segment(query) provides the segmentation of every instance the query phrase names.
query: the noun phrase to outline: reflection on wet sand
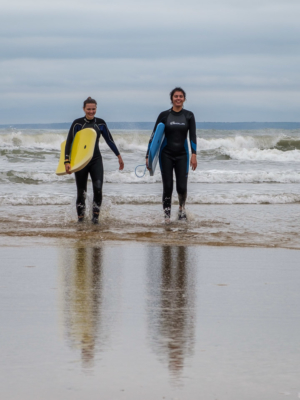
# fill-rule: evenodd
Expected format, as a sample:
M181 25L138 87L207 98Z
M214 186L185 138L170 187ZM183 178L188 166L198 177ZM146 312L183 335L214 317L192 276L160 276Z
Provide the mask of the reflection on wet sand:
M187 262L188 254L188 248L181 246L164 246L160 249L150 247L148 273L148 300L149 329L151 340L151 345L156 353L163 362L167 362L172 375L176 378L184 366L185 358L192 354L194 343L195 319L195 307L194 268Z
M64 317L67 336L72 346L79 347L81 351L82 364L84 368L89 368L93 367L98 327L100 318L102 297L102 274L103 265L102 248L97 247L91 248L78 247L74 249L68 249L64 254L63 277L64 307Z
M120 260L120 253L114 250L105 255L102 247L85 247L79 242L77 247L62 249L62 264L60 269L62 276L60 287L62 297L63 325L66 331L67 341L72 348L80 349L83 368L93 368L96 353L109 348L108 341L112 340L112 326L121 315L120 311L123 307L121 291L127 290L120 283L121 269L126 268ZM195 271L192 261L189 257L189 248L182 246L148 247L149 255L147 273L147 295L148 335L151 339L151 347L159 357L162 362L167 365L173 377L178 377L184 366L186 358L192 355L194 345L195 303ZM129 274L135 261L130 262ZM143 300L138 298L134 301ZM130 292L135 289L131 287Z

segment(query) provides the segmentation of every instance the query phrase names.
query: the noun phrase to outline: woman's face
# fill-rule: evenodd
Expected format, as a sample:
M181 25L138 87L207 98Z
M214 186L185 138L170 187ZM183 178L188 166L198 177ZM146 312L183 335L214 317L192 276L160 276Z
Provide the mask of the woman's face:
M179 108L181 107L182 108L185 100L183 92L177 91L173 94L172 101L173 105Z
M97 109L97 105L93 103L87 103L85 107L83 109L87 118L87 119L92 120L94 117L96 113Z

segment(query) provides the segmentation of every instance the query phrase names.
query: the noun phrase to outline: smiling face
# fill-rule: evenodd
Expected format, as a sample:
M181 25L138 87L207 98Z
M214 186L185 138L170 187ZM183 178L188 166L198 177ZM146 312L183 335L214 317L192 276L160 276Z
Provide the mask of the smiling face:
M185 98L184 94L180 91L175 91L172 98L173 107L174 105L177 108L182 108L185 100Z
M97 109L97 105L93 103L87 103L85 107L83 109L85 113L87 119L92 120L94 117L96 113Z

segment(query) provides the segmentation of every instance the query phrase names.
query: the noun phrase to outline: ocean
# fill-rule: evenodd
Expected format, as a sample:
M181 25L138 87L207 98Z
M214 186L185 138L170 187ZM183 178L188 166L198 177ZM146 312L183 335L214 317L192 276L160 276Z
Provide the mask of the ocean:
M127 129L112 129L111 133L122 155L125 165L124 171L118 171L118 160L102 138L100 144L105 170L103 192L104 198L100 216L100 227L95 227L88 221L79 229L75 210L76 190L74 175L57 177L55 171L58 163L61 143L67 137L67 129L32 129L0 128L0 188L0 234L15 236L21 235L66 236L71 238L86 237L94 239L129 239L188 244L203 244L271 246L300 248L299 232L300 170L300 129L288 130L278 129L228 130L198 129L198 169L189 173L187 208L188 222L176 221L178 205L177 195L174 187L171 223L167 228L164 224L161 204L162 186L159 166L154 176L150 177L148 172L140 179L135 174L135 167L143 163L151 130ZM87 198L88 214L91 210L92 187L89 182ZM138 173L143 174L144 168L139 167Z

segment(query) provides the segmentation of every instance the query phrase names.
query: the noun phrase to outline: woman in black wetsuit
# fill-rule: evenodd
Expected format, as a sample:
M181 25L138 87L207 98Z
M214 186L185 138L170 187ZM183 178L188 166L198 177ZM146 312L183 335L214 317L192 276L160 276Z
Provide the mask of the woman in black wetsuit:
M77 119L73 122L68 134L65 150L65 168L67 173L70 174L70 164L69 162L72 143L77 132L86 128L93 128L97 134L94 153L92 159L84 168L77 172L75 174L77 189L77 196L76 205L78 217L78 222L83 222L85 213L85 196L87 189L88 174L90 174L92 180L94 197L93 200L93 213L92 222L97 225L98 221L102 200L103 172L103 167L102 158L99 147L99 141L101 133L108 145L118 158L119 164L119 170L123 170L124 164L121 156L114 142L110 132L104 120L96 117L95 116L97 109L97 101L89 97L83 102L83 110L85 113L85 117Z
M183 109L183 105L186 99L186 93L182 88L176 87L170 94L170 98L173 105L171 109L163 112L158 116L153 132L150 139L146 156L146 164L148 169L148 160L149 148L153 138L156 128L159 123L164 123L165 127L165 138L161 146L159 158L163 184L163 204L164 214L166 222L170 222L171 210L171 206L173 187L173 170L175 171L176 181L176 186L179 202L179 206L178 219L182 219L186 220L185 203L187 195L187 184L189 167L189 163L194 171L197 167L197 163L196 152L197 148L196 125L194 115L192 112ZM187 140L188 130L192 154L190 162L189 161L189 152Z

